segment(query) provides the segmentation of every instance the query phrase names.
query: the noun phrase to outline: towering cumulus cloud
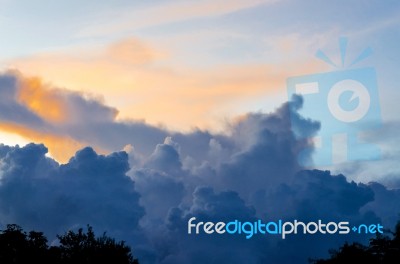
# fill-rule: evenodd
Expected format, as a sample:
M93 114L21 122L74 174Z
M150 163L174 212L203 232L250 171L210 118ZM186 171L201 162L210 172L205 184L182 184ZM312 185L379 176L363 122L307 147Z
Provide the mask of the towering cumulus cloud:
M47 149L42 145L29 144L22 148L4 146L0 146L1 168L0 203L2 225L15 222L25 227L45 230L53 236L75 226L80 226L90 223L102 230L106 230L116 234L132 233L138 226L138 222L144 214L144 208L139 205L139 196L134 187L134 182L124 174L129 170L128 157L125 152L114 153L108 156L97 155L91 148L85 148L77 152L66 165L60 165L52 159L46 157Z
M321 123L303 118L296 112L302 107L302 97L296 97L271 113L249 113L231 122L221 134L198 130L188 133L173 132L137 121L116 121L117 110L107 106L99 99L60 89L50 89L36 79L27 79L16 73L8 73L0 76L0 122L2 129L19 133L47 144L29 144L23 147L0 145L0 224L16 223L27 229L43 230L50 238L69 229L91 224L99 232L107 231L111 236L128 241L141 263L306 263L309 257L324 257L330 248L336 247L346 240L366 241L367 237L351 235L342 236L304 235L291 236L284 240L277 236L256 234L249 240L243 235L227 235L188 234L188 220L194 216L199 221L254 221L291 220L314 221L349 221L353 223L381 223L386 227L394 227L400 208L394 201L399 199L399 190L390 190L380 183L357 183L348 181L344 175L332 175L329 171L305 170L297 164L298 153L305 147L311 148L310 142L296 139L293 131L311 136L317 133ZM66 153L80 149L62 165L47 155L47 146L54 157L61 148ZM112 154L99 155L94 149ZM52 111L42 108L47 104Z

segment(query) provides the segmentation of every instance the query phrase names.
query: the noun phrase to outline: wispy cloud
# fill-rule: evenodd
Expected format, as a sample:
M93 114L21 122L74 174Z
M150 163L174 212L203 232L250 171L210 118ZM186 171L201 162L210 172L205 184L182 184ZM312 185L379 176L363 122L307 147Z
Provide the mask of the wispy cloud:
M112 18L112 22L108 21L105 23L97 21L84 28L78 33L77 37L87 37L116 35L143 28L199 18L204 18L222 15L265 4L270 4L278 1L276 0L233 0L228 2L221 0L207 0L197 1L192 0L188 1L179 1L169 2L159 5L153 5L139 9L135 7L130 9L114 10L104 16Z
M118 107L119 111L118 119L143 119L152 124L157 124L161 123L173 129L187 130L195 126L220 129L218 121L231 113L235 113L235 108L243 102L280 93L285 93L285 81L287 77L300 72L295 66L286 65L280 67L272 64L258 62L217 64L206 66L196 66L174 61L176 54L143 41L136 38L129 38L104 47L90 50L89 48L67 52L46 53L10 61L8 64L15 67L28 75L39 76L56 86L103 96L108 104ZM302 72L311 72L320 66L314 61L301 61ZM29 96L37 96L36 100L41 97L37 94Z

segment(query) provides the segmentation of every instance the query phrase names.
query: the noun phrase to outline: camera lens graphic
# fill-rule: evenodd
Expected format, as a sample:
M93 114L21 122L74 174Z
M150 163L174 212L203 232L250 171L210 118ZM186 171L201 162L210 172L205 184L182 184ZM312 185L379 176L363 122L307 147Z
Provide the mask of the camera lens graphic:
M327 101L329 109L331 113L337 120L348 123L357 121L363 118L367 113L369 109L370 105L370 96L368 91L366 87L361 83L357 81L351 79L348 79L337 82L335 85L334 84L328 94ZM343 108L340 104L340 97L346 92L351 92L352 95L348 102L358 99L358 105L354 109L350 110L343 109Z

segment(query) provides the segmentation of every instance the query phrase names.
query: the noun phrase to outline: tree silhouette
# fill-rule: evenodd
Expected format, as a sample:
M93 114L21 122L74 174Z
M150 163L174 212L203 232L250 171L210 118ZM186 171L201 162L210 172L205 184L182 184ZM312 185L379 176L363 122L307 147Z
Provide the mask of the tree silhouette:
M0 263L30 263L28 262L42 263L46 262L48 246L47 245L47 239L43 235L43 233L39 232L32 231L27 235L19 226L12 224L14 225L7 225L6 230L1 231L0 238Z
M70 264L74 263L85 264L100 264L104 263L127 264L138 264L138 261L133 258L130 247L123 242L118 242L104 234L100 237L96 238L92 228L88 225L86 233L80 228L77 232L69 231L63 235L57 236L60 244L59 246L48 247L47 243L48 241L42 232L31 231L28 235L18 225L8 225L5 230L0 231L0 264L16 264L39 263L44 264L48 263L55 264Z
M60 249L61 255L64 262L62 263L80 263L84 264L95 263L109 263L132 264L138 264L137 260L134 260L131 253L131 249L123 242L115 242L115 240L103 234L100 238L96 238L92 228L88 225L87 233L83 233L83 229L79 229L77 233L70 231L62 236L57 236L61 244Z
M318 264L356 263L377 264L389 264L400 263L400 222L396 225L395 232L390 232L391 237L379 234L374 238L370 239L368 247L357 243L350 244L346 243L337 250L329 250L330 258L328 259L310 260L311 263Z

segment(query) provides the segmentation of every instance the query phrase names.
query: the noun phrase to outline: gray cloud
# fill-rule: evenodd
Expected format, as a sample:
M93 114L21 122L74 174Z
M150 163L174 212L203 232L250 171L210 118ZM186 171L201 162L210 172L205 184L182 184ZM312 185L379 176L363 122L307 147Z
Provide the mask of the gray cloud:
M47 148L42 145L30 144L22 148L0 145L1 164L0 205L1 224L16 222L25 227L45 230L52 236L63 231L76 226L84 226L89 223L101 230L106 230L115 234L122 234L138 227L138 222L144 213L144 209L138 204L139 196L134 187L134 182L124 174L129 170L128 157L125 152L114 153L107 156L98 155L90 147L78 151L68 164L60 165L53 160L45 156Z
M16 101L17 94L18 90L18 77L12 73L0 74L0 121L8 123L25 124L37 128L41 127L45 123L41 118L31 111L24 105Z

